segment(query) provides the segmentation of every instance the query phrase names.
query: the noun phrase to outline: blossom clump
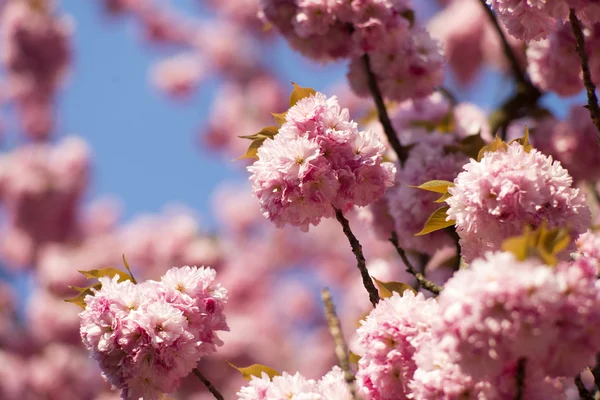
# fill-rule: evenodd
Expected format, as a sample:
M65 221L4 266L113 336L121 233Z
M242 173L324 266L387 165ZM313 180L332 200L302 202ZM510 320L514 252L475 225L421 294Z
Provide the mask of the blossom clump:
M71 57L70 40L72 28L68 19L54 16L50 10L34 6L35 2L13 1L6 4L0 15L0 62L4 66L10 95L15 100L24 130L31 137L37 139L46 139L52 128L52 106L54 95L64 80Z
M410 0L393 1L389 0L356 0L348 1L304 0L295 1L285 0L262 0L260 15L267 21L274 25L288 41L292 47L307 56L322 61L344 58L357 55L373 49L382 40L393 32L403 36L408 32L413 16Z
M561 262L553 268L536 259L517 260L511 252L487 253L486 258L473 261L468 269L460 270L447 282L443 291L438 298L440 316L432 330L433 342L437 344L437 350L447 352L450 362L457 364L463 372L478 380L482 379L492 382L523 359L528 360L528 365L537 365L543 372L541 376L559 377L575 375L585 367L594 363L595 355L600 349L600 336L596 335L600 327L600 293L596 284L596 265L583 257L573 262Z
M414 236L422 229L429 217L440 205L434 202L440 194L416 189L414 187L431 180L453 180L458 174L468 159L462 152L445 152L445 147L456 143L455 138L449 134L443 135L435 133L430 134L422 133L420 137L416 140L403 169L398 171L396 178L396 185L386 193L390 214L393 218L394 226L398 236L400 246L405 249L417 251L428 254L433 254L441 248L447 246L452 247L454 243L453 238L442 230L433 232L425 236Z
M511 35L523 40L532 41L546 38L549 34L555 30L560 23L568 21L570 8L574 9L578 17L584 22L592 23L597 21L600 16L600 5L597 1L589 0L558 0L536 1L512 0L487 0L487 2L498 15L500 19L504 24Z
M391 297L381 301L374 310L370 313L357 331L358 341L364 352L358 364L357 384L361 392L369 399L378 400L406 399L410 393L409 384L416 369L416 365L413 358L416 351L422 343L427 342L430 337L430 327L437 314L437 303L435 299L425 299L422 293L416 295L408 289L401 297L397 292Z
M376 79L383 96L391 100L402 101L415 97L422 98L432 93L435 87L442 84L444 77L443 67L445 62L439 43L430 37L429 33L423 28L414 28L410 35L401 38L393 34L386 37L377 47L368 53L370 60L370 67ZM348 76L350 85L354 92L360 96L370 96L370 91L364 59L360 57L356 57L351 60Z
M99 365L106 380L121 391L123 399L158 399L161 393L173 393L179 385L179 380L189 374L196 366L200 358L216 351L216 347L223 344L215 332L228 329L223 310L227 297L227 291L215 282L216 272L210 268L185 267L171 269L158 281L148 281L136 284L128 280L120 282L118 275L113 278L103 277L99 279L102 285L100 290L93 290L94 295L88 295L85 299L86 309L80 313L81 323L80 332L83 342Z
M344 372L336 366L318 381L306 378L299 373L291 375L286 372L279 376L275 376L271 379L267 374L263 372L260 378L253 376L247 386L242 387L237 394L239 400L269 400L292 399L315 400L351 400L351 395L347 384L344 378Z
M359 131L355 122L350 120L348 110L340 107L336 97L327 98L320 92L298 101L286 114L286 120L272 140L267 138L258 151L258 159L248 169L252 174L250 178L254 193L259 200L264 215L280 227L286 224L298 226L306 232L310 224L317 225L322 218L333 217L335 209L346 210L353 206L365 206L378 200L393 182L395 169L392 163L382 161L385 149L377 135L369 131Z
M573 179L560 163L534 149L528 152L520 143L512 142L505 151L486 152L480 161L473 160L464 166L462 171L454 181L454 187L449 188L450 197L446 201L449 206L447 213L449 220L455 220L456 230L460 237L462 256L468 262L490 250L499 250L503 239L520 234L526 226L538 227L546 221L549 228L570 228L574 238L586 231L590 223L591 215L583 194L580 190L572 187Z

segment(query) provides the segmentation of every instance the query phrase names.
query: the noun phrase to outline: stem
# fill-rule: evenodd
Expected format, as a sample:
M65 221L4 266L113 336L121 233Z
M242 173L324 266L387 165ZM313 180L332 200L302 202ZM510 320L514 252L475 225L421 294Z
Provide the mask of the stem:
M196 367L193 371L194 375L196 375L214 397L215 399L220 400L224 400L223 396L213 385Z
M368 293L370 301L375 308L380 299L379 294L370 276L366 267L366 261L363 253L361 244L353 233L350 227L349 222L342 213L342 211L336 208L335 210L336 218L342 226L344 233L348 239L357 261L357 267L360 271L364 286Z
M422 287L427 290L437 295L443 290L443 287L439 286L434 283L430 281L421 273L417 271L409 260L404 250L399 246L397 234L395 231L392 231L391 237L389 240L395 247L402 260L406 266L406 271L413 275L417 280Z
M597 129L600 141L600 107L598 104L598 99L595 92L596 88L592 80L587 54L585 50L585 42L583 33L581 23L576 14L574 9L570 9L569 17L576 40L576 49L580 59L583 74L583 78L586 89L588 101L587 107L593 122Z
M595 384L599 391L600 391L600 354L599 352L596 356L596 365L592 368L591 369L592 374L594 378Z
M594 400L594 398L592 394L588 391L583 382L579 373L575 378L574 381L579 393L581 399L586 400Z
M325 308L325 315L329 328L330 333L334 341L335 347L335 353L341 368L344 372L344 378L348 385L352 398L358 400L355 388L355 377L350 368L350 364L348 352L348 348L344 340L340 324L340 321L336 313L334 304L332 300L330 291L326 288L322 288L321 295Z
M525 376L526 358L520 358L517 365L516 376L515 374L516 384L516 389L515 400L523 400L524 396L525 382Z
M401 168L408 157L408 148L402 146L400 142L390 119L380 90L375 76L371 68L370 61L368 54L364 54L361 58L367 77L367 84L375 102L379 118L389 143L397 155Z
M501 41L504 53L508 60L514 76L519 83L525 86L531 86L531 83L527 79L516 56L513 51L492 9L487 5L486 0L479 0L489 19L496 31Z

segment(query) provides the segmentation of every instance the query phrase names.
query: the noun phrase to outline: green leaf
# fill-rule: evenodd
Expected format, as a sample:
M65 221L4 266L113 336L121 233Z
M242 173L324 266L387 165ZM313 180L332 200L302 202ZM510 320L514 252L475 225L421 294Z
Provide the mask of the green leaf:
M123 253L122 258L124 265L128 272L131 279L134 284L138 284L137 283L131 271L130 265L129 264L126 259L125 255Z
M79 293L76 297L63 300L66 302L72 303L84 309L86 308L85 297L89 295L93 295L92 289L100 290L101 286L99 282L95 284L84 288L73 286L69 286L69 288L73 289L79 292Z
M271 114L274 118L275 123L279 126L283 125L285 123L287 119L286 118L287 112L283 112L285 113L271 113Z
M262 144L266 139L255 139L250 145L247 150L245 154L235 160L253 158L258 158L258 150Z
M447 215L447 210L450 208L446 206L438 209L432 213L426 222L422 230L414 236L419 236L423 235L451 226L455 224L454 220L446 221Z
M526 125L525 130L523 137L512 140L509 144L515 142L521 144L526 152L529 153L533 148L529 141L529 129Z
M267 139L273 139L275 135L277 135L279 130L279 126L269 126L264 128L256 134L251 135L239 136L241 138L253 140L245 154L238 158L237 160L249 158L258 158L258 150L263 143Z
M280 376L280 373L274 369L260 364L254 364L250 366L244 368L240 368L231 363L232 362L226 361L230 366L236 369L242 374L243 378L249 381L253 375L254 376L260 378L261 378L263 372L267 374L271 379L276 376Z
M394 292L398 293L401 297L404 294L405 290L409 290L416 294L417 294L417 291L409 285L404 283L398 282L384 282L379 280L374 277L371 277L376 284L379 290L379 294L381 298L387 298L392 296Z
M436 203L440 203L445 202L448 198L452 197L452 194L448 192L449 193L444 193L441 197L434 201Z
M310 96L316 94L315 90L311 88L307 88L301 87L295 83L293 82L292 82L294 89L290 97L290 107L293 107L298 101L302 99Z
M248 139L253 140L270 138L271 139L276 135L278 134L279 128L278 126L267 126L257 133L252 135L237 136L240 138Z
M112 278L117 275L119 275L119 283L128 280L133 281L131 276L125 272L115 268L106 268L104 269L97 269L85 271L81 270L77 271L79 272L89 279L97 279L103 277L107 277Z
M457 145L445 146L444 148L446 152L451 153L460 152L466 155L470 158L477 159L480 152L482 148L486 146L485 142L482 138L480 133L474 135L470 135L461 140Z
M501 247L503 251L507 251L513 253L518 260L523 261L529 257L539 257L545 264L554 265L558 262L557 254L565 250L572 241L572 238L569 229L547 229L545 224L533 231L528 225L522 235L514 236L507 239L503 242Z
M358 365L358 363L361 358L361 356L351 351L349 351L349 361L351 364Z
M422 184L418 186L408 186L411 187L416 188L428 191L444 194L448 192L448 188L454 186L453 182L442 180L432 180Z
M511 237L506 239L502 242L501 249L506 252L512 252L516 259L520 261L524 261L528 256L528 252L530 237L529 239L531 229L528 225L524 234L523 235Z
M481 161L486 152L506 151L507 149L507 144L503 141L497 136L496 137L496 138L489 144L481 148L481 149L478 153L477 157L477 161Z

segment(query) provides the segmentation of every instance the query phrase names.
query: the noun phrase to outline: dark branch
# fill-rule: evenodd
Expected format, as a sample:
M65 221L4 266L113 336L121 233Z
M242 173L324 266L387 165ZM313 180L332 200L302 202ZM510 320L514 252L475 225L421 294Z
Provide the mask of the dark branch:
M503 51L509 62L513 74L517 82L525 86L531 86L531 83L527 79L524 72L505 35L492 9L487 5L486 0L479 0L485 12L497 33L501 41Z
M375 308L380 299L378 291L371 278L366 267L366 261L362 251L362 247L350 228L349 221L346 219L341 210L335 208L336 218L342 226L344 233L348 239L357 261L357 267L360 271L364 286L368 292L370 301Z
M592 369L591 367L591 371L593 375L596 387L600 390L600 354L599 352L596 356L596 364Z
M200 379L200 380L206 387L216 400L224 400L223 396L213 385L196 367L193 371L194 375Z
M579 373L575 378L574 381L579 393L581 399L586 400L594 400L594 397L591 392L588 391L583 382Z
M516 389L515 400L524 400L525 382L526 359L522 358L518 360L517 368L515 377L516 381Z
M364 54L361 58L367 77L367 84L375 102L379 118L387 138L391 146L397 155L400 165L403 166L408 156L409 148L402 146L397 135L390 119L380 90L375 76L371 68L370 61L368 54Z
M569 18L576 41L576 49L580 59L583 74L583 78L587 94L588 102L587 107L593 122L598 132L599 139L600 141L600 108L596 94L596 89L592 80L587 53L586 54L584 36L581 23L576 14L574 9L570 9Z
M413 275L417 280L422 287L431 292L437 295L443 290L443 287L439 286L434 283L430 281L421 273L416 270L406 255L405 251L399 246L397 234L395 231L392 231L391 237L389 240L395 247L402 260L406 266L406 271Z
M330 333L333 338L335 346L335 353L340 366L344 373L344 378L348 385L352 398L358 400L355 388L355 377L350 368L350 363L348 349L342 333L340 321L336 313L334 304L332 300L330 291L326 288L321 291L321 295L325 308L325 315L328 325Z

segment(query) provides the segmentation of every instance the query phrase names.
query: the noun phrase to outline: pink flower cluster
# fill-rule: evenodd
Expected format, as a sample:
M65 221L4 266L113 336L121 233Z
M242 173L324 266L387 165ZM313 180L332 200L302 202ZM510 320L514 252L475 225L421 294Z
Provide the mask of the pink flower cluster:
M487 17L479 0L454 0L429 20L427 26L432 36L440 41L443 47L449 67L451 67L458 82L464 85L471 83L476 79L477 75L486 64L501 70L507 70L509 66L505 56L502 50L502 46L497 32ZM522 55L523 42L509 35L505 35L511 46L514 53L518 56Z
M456 140L451 134L423 133L421 137L417 140L403 169L397 172L395 186L386 193L390 214L393 218L394 227L398 235L399 243L402 248L432 255L444 246L453 246L453 240L445 231L436 231L424 236L415 236L416 233L420 232L430 215L441 205L434 201L439 198L439 194L420 190L409 186L416 186L431 180L445 180L452 181L459 173L463 165L468 162L468 158L461 152L446 152L445 147L455 144Z
M77 206L86 189L89 178L90 156L88 147L80 138L70 137L54 146L47 144L31 144L17 148L12 152L0 156L0 203L9 214L3 224L2 231L3 239L0 246L0 252L6 261L15 266L22 267L28 266L35 258L41 246L50 242L60 242L78 238Z
M476 259L468 269L459 271L446 284L443 292L439 297L440 316L432 329L433 341L438 351L446 352L450 362L456 363L462 371L477 380L492 380L503 375L507 369L515 366L520 359L527 359L527 370L542 370L541 376L557 377L574 375L595 362L595 355L600 349L600 337L596 333L600 328L600 294L596 278L596 266L584 257L569 263L563 262L552 268L532 258L519 263L511 253L488 253L485 259Z
M369 96L370 92L367 85L367 78L362 56L366 54L371 60L371 68L384 97L394 100L400 101L413 97L422 97L431 93L434 87L440 85L443 80L443 58L439 44L429 36L428 32L422 28L414 27L414 14L409 0L359 0L341 1L319 0L263 0L261 14L283 34L294 49L315 60L326 61L344 58L351 60L348 76L352 88L359 96Z
M530 43L527 49L528 72L533 83L544 91L552 91L563 97L576 95L583 90L584 86L581 74L580 61L576 51L576 42L571 25L567 23L553 31L548 38ZM596 83L600 77L600 56L594 51L600 44L600 23L592 25L589 29L584 29L586 51L589 57L589 62L591 69L592 78Z
M574 182L579 183L584 181L595 182L600 178L600 171L597 167L600 163L600 148L598 144L598 133L592 121L589 117L589 113L585 108L578 105L572 106L566 119L559 121L552 117L548 117L538 121L532 131L532 141L536 148L545 154L552 156L555 160L560 161L561 165L568 170L569 174L573 177Z
M367 398L373 400L401 400L409 398L410 391L408 386L416 369L414 358L415 353L422 343L429 340L430 328L433 318L437 313L437 302L433 299L425 299L422 293L415 294L408 290L401 296L396 292L392 297L382 300L377 306L367 317L357 331L358 341L364 352L358 364L357 383L361 393Z
M403 37L408 31L411 25L412 15L410 0L352 0L348 2L324 0L261 0L261 15L284 35L292 47L310 58L323 61L356 56L378 47L381 41L397 32Z
M577 243L578 247L579 255L584 257L591 262L595 263L600 272L600 236L598 233L588 229L588 231L579 236Z
M445 201L449 204L448 219L455 221L455 226L460 239L462 257L468 262L490 250L498 250L503 240L511 236L521 234L525 226L538 227L546 221L551 228L557 227L570 228L574 237L586 231L591 221L590 211L580 190L572 187L572 178L560 163L534 149L528 152L519 144L515 142L508 146L506 151L487 152L480 162L473 160L464 166L462 171L454 181L455 186L448 189L452 196Z
M0 61L6 71L10 97L15 100L24 131L33 139L46 139L53 127L52 109L54 94L60 86L67 70L70 59L70 43L71 27L68 19L55 17L45 6L34 7L33 2L21 1L11 1L5 5L0 16Z
M346 382L344 378L344 373L340 368L336 366L318 381L306 378L299 373L291 375L286 372L279 376L275 376L271 380L266 373L262 373L261 378L253 376L247 386L242 387L237 394L239 400L271 400L292 399L315 400L351 400L352 398Z
M320 219L334 216L334 208L348 210L352 205L365 206L379 199L393 182L395 169L392 163L381 161L385 148L374 133L359 131L355 122L350 120L348 110L340 107L335 97L327 99L324 94L318 93L298 101L287 113L286 120L273 140L267 139L258 150L258 160L247 169L252 173L250 178L255 195L259 199L264 215L279 227L290 224L307 231L310 224L317 225Z
M431 37L424 28L414 28L409 35L399 38L392 33L380 42L373 50L368 53L370 60L370 66L383 96L391 100L400 101L415 97L424 97L432 93L435 87L442 84L444 77L443 67L445 62L439 43ZM371 95L368 84L367 75L362 58L357 57L352 59L347 77L351 87L358 95L366 97Z
M216 351L216 347L223 344L215 331L228 330L223 310L227 297L227 291L215 282L216 272L209 268L185 267L171 269L158 281L147 281L138 284L128 281L118 282L118 276L112 278L100 278L103 287L85 298L86 309L80 313L81 323L80 331L83 342L99 365L106 380L121 391L123 399L158 399L161 393L172 393L178 388L180 379L188 375L195 367L200 358Z
M558 0L536 1L512 0L486 0L499 16L510 34L518 38L529 41L537 40L545 38L558 27L559 24L568 21L569 9L574 8L579 19L590 24L600 20L600 4L594 0Z

